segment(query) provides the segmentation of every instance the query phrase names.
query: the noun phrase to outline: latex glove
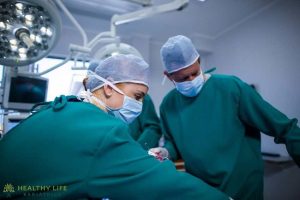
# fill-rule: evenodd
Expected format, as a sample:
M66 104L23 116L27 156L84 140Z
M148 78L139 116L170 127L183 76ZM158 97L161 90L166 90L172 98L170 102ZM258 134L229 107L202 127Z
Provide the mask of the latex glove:
M157 148L152 148L148 150L148 154L155 157L157 159L161 161L168 159L169 155L169 153L167 149L162 147L155 147Z

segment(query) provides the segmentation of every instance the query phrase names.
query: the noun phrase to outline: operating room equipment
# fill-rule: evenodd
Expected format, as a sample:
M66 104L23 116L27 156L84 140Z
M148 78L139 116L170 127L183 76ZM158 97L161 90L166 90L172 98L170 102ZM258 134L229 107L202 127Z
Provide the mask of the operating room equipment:
M90 58L92 49L101 43L109 43L101 49L104 52L98 51L96 55L98 59L102 59L112 54L122 53L126 54L130 53L138 56L142 56L136 49L128 44L122 43L116 33L116 26L148 17L158 14L170 11L182 9L188 4L188 0L176 0L160 5L151 5L151 1L140 1L134 0L133 2L139 3L147 7L139 10L121 15L114 15L111 19L111 30L106 32L99 33L90 41L88 41L87 34L81 26L64 5L61 0L48 1L28 0L22 1L18 0L12 1L4 0L0 0L1 4L1 11L5 14L8 21L0 22L0 28L3 33L7 34L0 39L6 41L3 44L8 44L5 51L0 52L1 57L0 64L11 66L22 66L30 64L46 56L58 40L60 29L60 23L59 16L53 2L55 2L56 6L68 17L84 39L82 45L74 44L69 44L69 54L64 61L42 72L37 73L23 72L24 74L38 76L45 74L61 66L73 58L74 58L74 65L73 69L87 69L84 63L82 68L76 66L76 62L79 58L85 62ZM3 11L4 7L13 7L14 13L16 20L10 20L8 11ZM34 23L38 18L41 22L40 27ZM12 25L10 21L14 22Z
M49 54L49 53L57 42L60 35L61 25L59 14L52 1L30 0L23 1L19 0L7 1L9 0L0 0L0 54L0 64L7 66L24 66L33 63Z
M117 36L116 26L126 23L153 16L153 15L184 8L188 4L188 0L175 0L169 3L164 4L160 5L147 7L134 12L129 13L122 15L114 15L111 20L111 30L106 32L102 32L97 35L90 41L87 40L87 36L84 30L64 5L61 0L55 0L55 1L59 8L63 10L63 11L79 31L82 36L83 40L83 45L70 44L69 51L74 54L71 57L75 55L74 60L74 67L71 69L87 69L84 64L83 68L78 68L76 62L80 56L85 62L91 55L90 54L93 49L98 45L102 43L109 43L97 51L94 57L99 60L106 58L108 56L116 54L127 54L129 53L138 56L142 55L133 47L128 44L122 43L121 44L119 36ZM52 68L48 69L47 72L51 71L60 66L61 65L57 65Z

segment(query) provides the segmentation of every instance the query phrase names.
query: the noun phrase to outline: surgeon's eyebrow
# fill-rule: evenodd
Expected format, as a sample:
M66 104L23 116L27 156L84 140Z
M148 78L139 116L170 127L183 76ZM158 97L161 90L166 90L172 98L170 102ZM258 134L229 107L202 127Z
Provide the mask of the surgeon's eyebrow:
M136 90L136 91L141 95L142 95L143 98L146 94L142 91L138 90Z
M145 96L147 94L142 91L138 91L141 92L142 95Z

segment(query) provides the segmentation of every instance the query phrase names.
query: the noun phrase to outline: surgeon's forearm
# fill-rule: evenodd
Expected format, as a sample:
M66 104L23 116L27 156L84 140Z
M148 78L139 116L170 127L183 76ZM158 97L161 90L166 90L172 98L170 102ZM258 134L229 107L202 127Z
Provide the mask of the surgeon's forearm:
M145 150L147 150L151 148L157 147L161 136L158 129L154 127L147 127L140 136L137 141Z
M297 121L294 121L294 123L290 129L290 131L286 134L285 138L285 142L286 144L287 150L295 162L298 166L299 168L300 166L300 129L297 125Z
M171 142L167 140L165 140L165 142L164 149L165 147L168 151L169 153L169 159L174 161L179 159L179 157L177 151L175 147L172 143L173 142Z
M252 126L269 135L274 137L276 143L286 144L287 149L289 153L298 165L300 167L300 129L297 125L298 120L294 119L290 119L263 99L262 97L246 84L241 84L242 87L240 97L240 116L243 122Z

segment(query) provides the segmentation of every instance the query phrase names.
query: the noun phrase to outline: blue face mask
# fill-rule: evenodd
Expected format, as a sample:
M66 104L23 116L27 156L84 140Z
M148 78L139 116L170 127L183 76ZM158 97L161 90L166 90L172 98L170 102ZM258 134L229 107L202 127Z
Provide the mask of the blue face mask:
M122 107L117 109L106 106L108 113L120 119L129 124L130 123L139 116L142 111L142 102L140 102L136 100L125 95L124 94L124 99Z
M174 81L175 86L178 91L185 96L189 97L193 97L197 96L201 89L205 81L203 75L201 74L195 78L191 81L180 82L176 82Z
M134 99L127 96L122 92L122 93L124 96L124 98L122 106L119 108L112 108L106 105L106 104L96 97L91 94L93 93L90 93L90 97L99 104L103 106L107 109L108 114L109 114L118 118L129 124L135 119L139 116L142 111L143 104L140 102ZM91 100L88 101L92 102Z

